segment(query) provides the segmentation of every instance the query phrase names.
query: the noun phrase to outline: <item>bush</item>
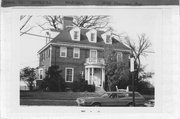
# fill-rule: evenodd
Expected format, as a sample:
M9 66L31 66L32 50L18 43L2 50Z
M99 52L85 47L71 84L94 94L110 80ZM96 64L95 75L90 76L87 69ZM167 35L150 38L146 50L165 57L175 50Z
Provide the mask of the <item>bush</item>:
M85 81L75 81L73 82L72 91L77 92L82 92L87 91L87 85L88 87L87 81L83 80Z
M90 92L94 92L95 90L95 85L94 84L92 85L88 85L87 87L87 91Z
M46 76L43 80L42 84L40 85L40 89L44 91L48 91L57 92L61 91L59 92L65 91L66 86L65 85L65 81L60 74L62 71L57 70L60 68L57 66L51 66L50 68L49 66L47 73L46 71Z

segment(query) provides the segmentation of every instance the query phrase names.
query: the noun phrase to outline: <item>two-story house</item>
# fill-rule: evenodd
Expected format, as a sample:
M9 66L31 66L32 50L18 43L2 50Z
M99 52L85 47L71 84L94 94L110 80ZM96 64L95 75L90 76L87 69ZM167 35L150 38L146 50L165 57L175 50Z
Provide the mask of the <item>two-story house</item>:
M63 17L63 28L57 31L60 33L41 49L38 51L39 57L40 55L39 64L39 78L36 82L42 81L45 76L45 73L50 66L54 65L58 65L60 69L61 71L62 69L62 75L66 82L67 86L71 87L74 84L71 82L78 80L79 76L80 75L84 75L86 80L88 81L88 84L95 84L96 87L100 87L103 88L105 83L105 67L106 63L104 57L105 57L105 53L104 52L106 47L112 47L117 53L117 59L128 63L128 58L130 53L130 49L117 40L113 37L111 36L111 32L105 32L100 30L92 29L86 29L77 27L73 27L73 18L71 17Z

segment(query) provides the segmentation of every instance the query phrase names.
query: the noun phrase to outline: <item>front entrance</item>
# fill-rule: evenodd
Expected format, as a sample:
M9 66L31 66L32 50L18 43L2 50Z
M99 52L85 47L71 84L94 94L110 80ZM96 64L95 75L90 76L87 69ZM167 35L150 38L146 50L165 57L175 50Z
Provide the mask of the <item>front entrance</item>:
M88 82L89 85L95 85L97 87L102 87L103 88L104 87L105 75L104 68L102 67L86 67L85 70L85 78Z

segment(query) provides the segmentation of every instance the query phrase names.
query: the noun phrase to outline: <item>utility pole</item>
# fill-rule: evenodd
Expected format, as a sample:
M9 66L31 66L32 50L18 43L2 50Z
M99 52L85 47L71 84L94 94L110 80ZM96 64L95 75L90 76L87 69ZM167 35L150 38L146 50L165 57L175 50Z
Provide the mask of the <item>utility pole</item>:
M134 57L135 56L131 55L130 60L130 70L132 78L132 90L133 94L132 98L133 106L135 106L135 96L134 83L134 79L135 81L134 76Z

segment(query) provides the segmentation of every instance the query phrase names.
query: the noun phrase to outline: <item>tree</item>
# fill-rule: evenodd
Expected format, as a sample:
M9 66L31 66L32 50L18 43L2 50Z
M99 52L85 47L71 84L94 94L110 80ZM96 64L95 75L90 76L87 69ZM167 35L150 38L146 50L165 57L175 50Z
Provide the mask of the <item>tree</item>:
M128 81L129 77L128 78L129 74L129 69L127 65L123 62L118 62L116 56L117 55L116 52L111 49L111 51L108 51L108 55L109 53L108 57L106 53L106 57L107 56L105 69L106 73L106 77L105 75L106 79L107 85L109 91L115 90L115 86L119 84L119 82L126 81L124 82Z
M50 91L56 92L61 91L65 91L65 82L61 75L60 75L62 71L57 69L59 69L59 66L51 66L50 68L49 66L47 73L46 71L46 76L43 80L42 86L40 86L44 89L48 89Z
M74 26L77 26L83 28L87 28L102 29L107 27L109 23L109 16L71 16L74 18L73 23ZM55 29L60 29L60 25L61 26L63 22L62 21L62 16L53 16L47 15L49 16L44 16L45 20L46 19L50 26L54 28ZM44 23L41 25L39 25L41 28L45 30L46 28L43 27Z
M27 25L31 19L33 17L30 15L21 15L20 18L20 24L21 22L20 31L20 36L22 36L22 35L27 33L33 28L35 27L33 26L27 27Z
M145 71L144 70L144 69L141 63L141 56L147 56L149 52L150 53L152 52L148 50L151 46L152 45L148 38L145 34L140 34L142 35L138 35L138 40L137 44L134 42L128 37L125 38L125 44L130 48L135 59L136 68L135 73L135 80L138 81L139 81L143 78L140 78L140 73Z
M36 78L35 68L34 70L34 68L26 67L22 69L20 73L20 79L24 80L27 84L27 86L28 86L30 91L32 91L34 86L34 82Z

